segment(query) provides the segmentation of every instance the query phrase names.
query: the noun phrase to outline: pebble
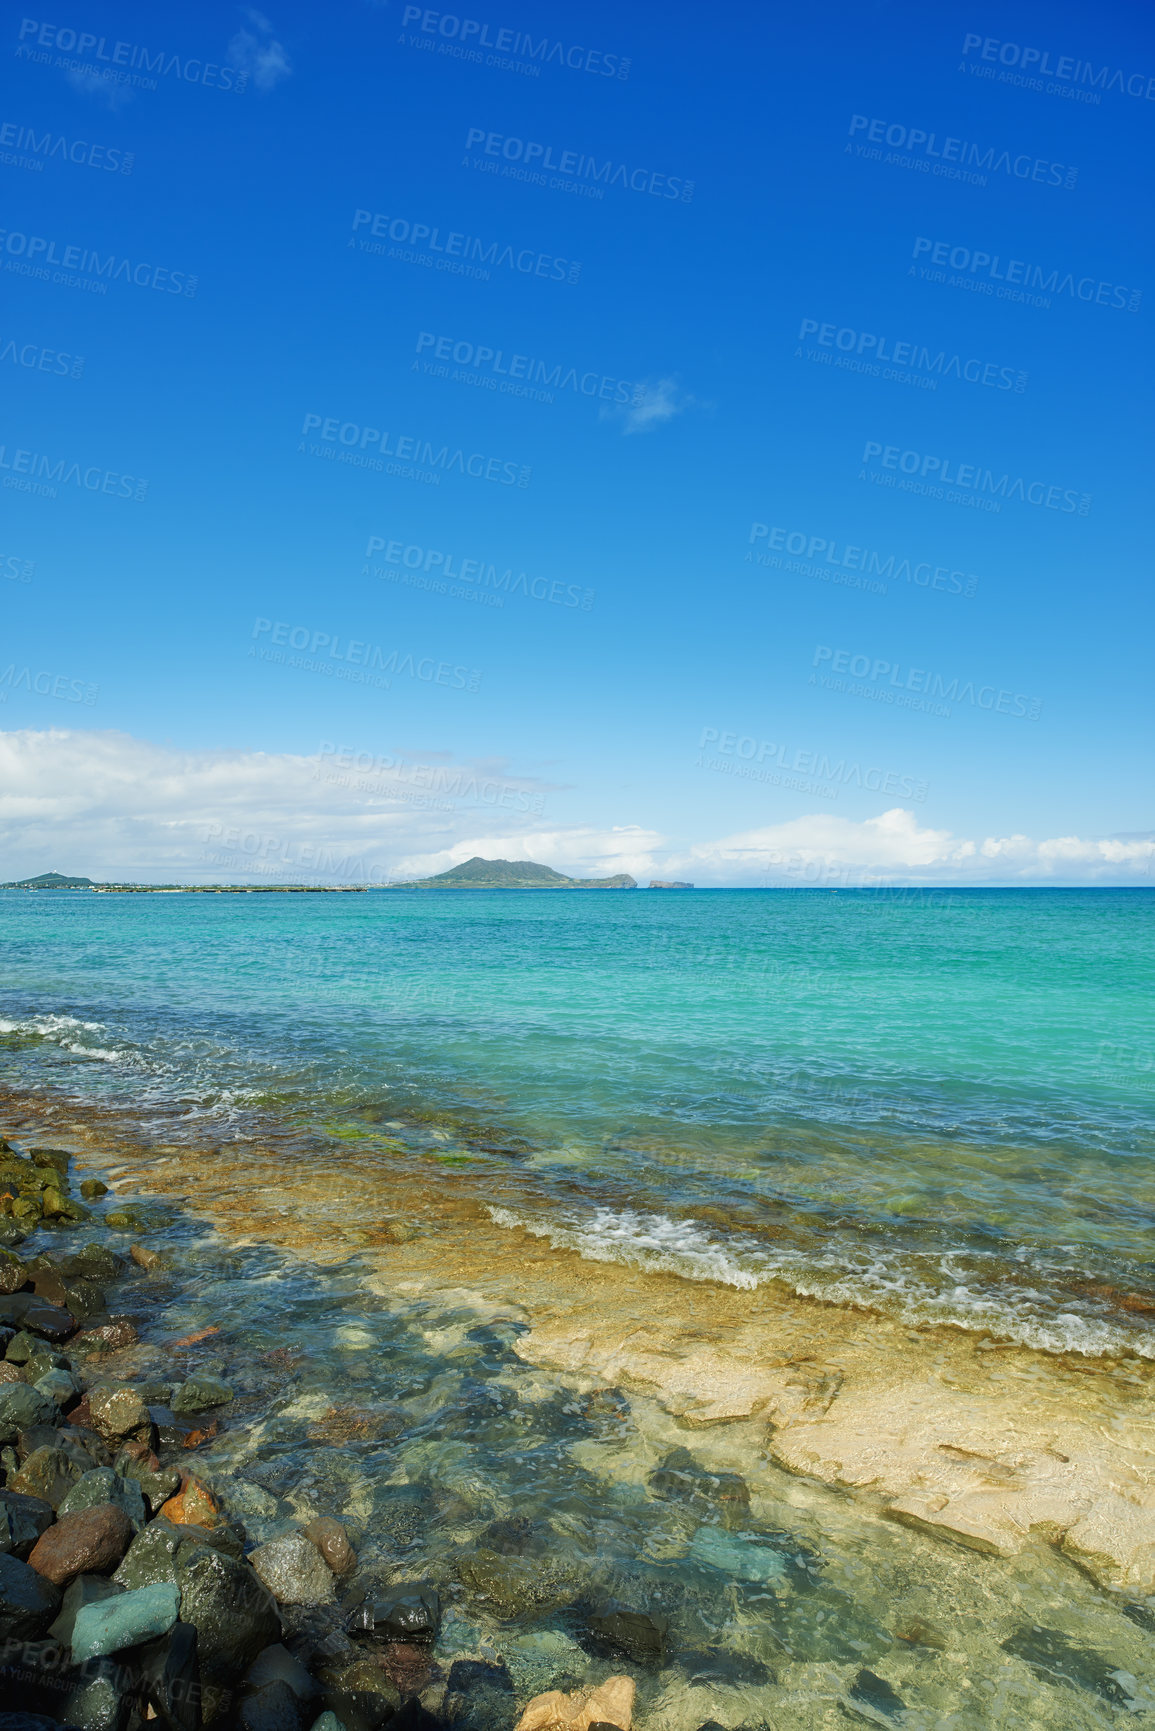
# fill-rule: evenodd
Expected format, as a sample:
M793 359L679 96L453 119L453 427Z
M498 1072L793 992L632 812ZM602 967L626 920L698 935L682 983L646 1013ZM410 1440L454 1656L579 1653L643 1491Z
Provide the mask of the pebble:
M63 1586L78 1574L104 1572L113 1568L120 1562L132 1539L132 1525L124 1510L115 1504L105 1504L67 1515L47 1530L37 1542L28 1559L30 1567L58 1586Z
M304 1529L304 1534L317 1548L334 1574L345 1574L356 1565L356 1556L349 1542L344 1526L337 1519L322 1516L314 1519Z

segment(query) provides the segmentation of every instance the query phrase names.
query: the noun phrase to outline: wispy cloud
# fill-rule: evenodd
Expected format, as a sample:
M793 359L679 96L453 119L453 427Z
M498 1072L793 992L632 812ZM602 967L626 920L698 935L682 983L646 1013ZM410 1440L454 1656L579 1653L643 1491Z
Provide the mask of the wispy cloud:
M705 406L683 389L674 377L666 377L640 383L633 401L625 405L604 405L601 412L601 419L619 421L623 434L634 434L652 431L692 408Z
M291 75L292 67L286 49L275 37L273 25L263 14L248 7L243 14L247 27L243 26L231 40L228 49L228 63L238 70L247 73L256 88L263 91L272 90L281 80Z
M92 97L102 106L113 112L118 111L133 100L133 92L127 84L102 76L98 70L84 66L70 68L65 71L65 81L81 95Z

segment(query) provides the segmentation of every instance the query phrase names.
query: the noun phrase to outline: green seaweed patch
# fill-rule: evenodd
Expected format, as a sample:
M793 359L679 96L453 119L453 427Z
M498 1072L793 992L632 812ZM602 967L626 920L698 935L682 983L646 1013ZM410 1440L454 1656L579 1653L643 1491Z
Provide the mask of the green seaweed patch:
M457 1167L470 1165L478 1162L481 1157L461 1152L432 1154L431 1158L438 1163L445 1165Z

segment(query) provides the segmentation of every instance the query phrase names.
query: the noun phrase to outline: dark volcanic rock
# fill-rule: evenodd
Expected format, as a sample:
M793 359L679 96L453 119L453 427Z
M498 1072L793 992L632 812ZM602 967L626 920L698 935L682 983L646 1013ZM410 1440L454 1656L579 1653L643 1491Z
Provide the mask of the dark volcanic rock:
M81 1573L100 1573L113 1569L120 1561L132 1540L132 1524L123 1509L113 1504L106 1504L67 1515L46 1531L30 1554L29 1565L59 1587Z
M13 1555L25 1560L43 1532L52 1524L54 1516L51 1504L35 1496L25 1495L8 1488L0 1492L0 1552Z
M72 1344L76 1347L96 1352L111 1352L136 1343L140 1337L136 1326L131 1319L125 1316L114 1316L93 1323L78 1334Z
M1003 1650L1025 1662L1035 1674L1045 1681L1088 1692L1119 1705L1129 1705L1133 1697L1121 1686L1118 1669L1101 1653L1076 1645L1059 1631L1037 1626L1020 1628L1001 1643Z
M394 1720L402 1701L398 1689L382 1668L372 1659L363 1658L339 1670L327 1670L322 1674L326 1685L326 1704L348 1731L376 1731L388 1720Z
M166 1731L201 1731L201 1692L197 1660L197 1632L190 1624L179 1622L162 1638L138 1648L138 1662L142 1694Z
M280 1626L274 1598L245 1565L204 1544L178 1556L178 1582L181 1592L181 1619L197 1628L202 1679L229 1682L241 1674L263 1648L279 1640Z
M0 1298L0 1321L52 1342L67 1340L76 1332L76 1322L68 1310L50 1303L34 1293L17 1292Z
M0 1384L0 1444L15 1442L22 1431L36 1424L51 1425L58 1413L53 1401L27 1384Z
M905 1703L889 1683L872 1671L864 1668L858 1672L848 1693L850 1702L873 1710L873 1714L878 1717L894 1719L905 1710Z
M0 1556L0 1639L16 1638L21 1639L33 1638L43 1633L58 1613L62 1597L57 1587L25 1563L9 1555Z
M469 1596L500 1618L507 1619L527 1613L539 1614L574 1602L581 1590L581 1583L576 1573L562 1565L541 1558L504 1555L481 1547L462 1557L458 1564L459 1577Z
M277 1600L282 1603L312 1605L324 1602L334 1596L333 1574L317 1547L299 1531L275 1538L252 1552L249 1559L250 1565Z
M351 1626L367 1629L388 1640L408 1641L429 1641L435 1638L440 1626L441 1611L439 1594L428 1583L404 1583L377 1592L365 1602L353 1616Z

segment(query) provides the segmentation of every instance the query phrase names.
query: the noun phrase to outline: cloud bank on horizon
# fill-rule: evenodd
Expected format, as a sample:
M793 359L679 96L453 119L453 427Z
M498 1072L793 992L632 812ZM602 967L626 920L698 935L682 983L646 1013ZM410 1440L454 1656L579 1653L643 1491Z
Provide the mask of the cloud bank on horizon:
M687 878L700 887L1105 886L1155 886L1155 836L960 836L919 823L914 814L897 807L859 821L822 812L687 844L642 824L599 826L546 821L553 785L493 762L463 762L438 753L354 754L330 748L311 755L230 750L181 751L111 731L25 730L0 733L0 824L7 841L0 873L8 882L50 870L108 881L385 883L436 874L473 856L534 860L574 875Z

